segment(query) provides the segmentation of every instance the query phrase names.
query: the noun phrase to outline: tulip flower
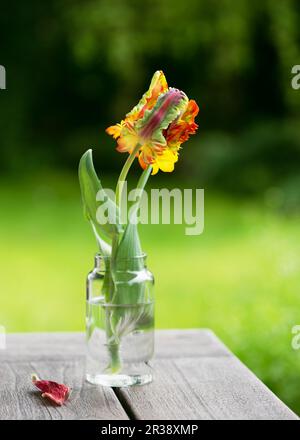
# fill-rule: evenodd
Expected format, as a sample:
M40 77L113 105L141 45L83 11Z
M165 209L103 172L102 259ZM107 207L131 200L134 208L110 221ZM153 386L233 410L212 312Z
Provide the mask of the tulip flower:
M175 88L168 87L165 77L162 71L157 71L153 77L149 89L143 96L139 103L132 109L120 123L107 128L106 132L117 140L117 150L120 152L127 152L131 154L138 155L139 162L143 169L152 166L152 174L156 174L160 170L166 172L170 172L174 170L174 165L178 159L178 155L181 144L187 140L191 134L195 133L198 127L195 122L195 118L199 110L198 106L194 100L189 100L185 93Z

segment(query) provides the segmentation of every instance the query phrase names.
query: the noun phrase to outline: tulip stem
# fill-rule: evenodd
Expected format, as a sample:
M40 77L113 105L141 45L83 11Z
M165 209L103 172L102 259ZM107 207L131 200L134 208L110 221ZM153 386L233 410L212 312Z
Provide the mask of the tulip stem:
M122 359L120 355L120 343L114 332L112 325L110 312L106 309L106 336L108 341L108 349L110 362L106 370L111 374L118 374L122 368ZM117 209L119 209L119 218L121 218L121 209L123 188L130 168L140 148L140 144L137 144L127 159L120 174L116 188L116 201ZM115 285L114 274L116 266L116 256L119 243L119 234L118 232L113 235L112 242L112 247L110 269L110 271L109 302L114 303L115 301L114 296L116 287ZM148 166L143 172L138 182L137 189L143 191L152 170L152 166ZM135 213L140 205L140 196L135 205ZM117 311L112 312L117 314Z
M120 202L121 202L124 183L126 181L127 175L132 164L140 148L140 144L138 143L132 151L128 157L122 169L117 183L116 192L116 204L120 209Z
M116 198L115 202L118 210L119 208L119 219L122 219L121 212L121 206L124 183L126 181L127 175L132 164L140 148L140 144L138 142L128 157L122 169L117 182L116 189ZM114 270L114 266L116 253L119 242L119 233L114 234L112 241L111 264L112 270Z
M120 356L119 343L115 340L114 342L114 334L110 317L110 312L106 311L106 334L107 338L110 342L108 343L108 349L110 361L106 370L112 374L117 374L121 370L122 366L122 361ZM119 218L121 218L121 205L123 189L129 170L139 150L140 146L138 143L128 157L123 167L119 176L116 188L116 205L119 210ZM116 255L118 247L119 241L119 233L114 233L112 240L112 245L111 258L110 271L109 302L113 302L115 287L114 275L116 259ZM111 342L112 338L113 342Z

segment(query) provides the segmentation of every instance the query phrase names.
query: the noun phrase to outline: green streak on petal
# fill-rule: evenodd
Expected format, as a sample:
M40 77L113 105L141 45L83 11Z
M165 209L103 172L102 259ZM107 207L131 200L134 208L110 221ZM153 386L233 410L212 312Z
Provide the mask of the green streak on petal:
M156 71L153 76L148 90L143 95L141 99L137 105L128 113L127 113L126 117L130 117L139 113L145 105L147 101L151 96L153 91L160 80L161 80L161 76L163 76L163 81L166 81L164 76L162 72L160 71Z
M176 120L188 103L188 98L183 92L176 89L170 88L168 91L159 96L156 104L152 110L146 111L144 116L137 124L136 129L140 136L145 142L150 141L154 142L158 144L165 145L166 141L163 135L163 130L168 128L171 123Z

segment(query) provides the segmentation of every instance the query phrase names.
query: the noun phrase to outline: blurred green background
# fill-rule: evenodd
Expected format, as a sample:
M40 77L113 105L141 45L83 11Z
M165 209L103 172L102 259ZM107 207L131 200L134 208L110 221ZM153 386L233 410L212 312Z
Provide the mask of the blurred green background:
M182 89L200 105L199 132L184 147L174 173L156 175L151 182L152 187L205 188L205 233L195 237L184 236L184 226L146 225L141 227L141 238L150 266L156 277L157 328L210 327L287 404L300 414L299 362L300 352L291 349L292 327L300 322L299 312L300 256L299 252L300 186L300 92L291 88L291 67L300 63L300 5L299 1L243 0L185 0L101 1L83 0L42 2L29 0L24 2L11 1L1 5L0 26L0 62L7 70L7 91L0 91L0 131L1 161L0 272L1 276L0 323L10 331L41 331L84 330L85 277L92 264L96 247L92 233L83 217L77 175L78 160L86 148L93 147L96 165L105 187L113 184L126 156L116 152L113 140L105 134L104 128L120 120L148 87L153 71L163 69L170 85ZM140 173L137 165L132 172L133 182Z

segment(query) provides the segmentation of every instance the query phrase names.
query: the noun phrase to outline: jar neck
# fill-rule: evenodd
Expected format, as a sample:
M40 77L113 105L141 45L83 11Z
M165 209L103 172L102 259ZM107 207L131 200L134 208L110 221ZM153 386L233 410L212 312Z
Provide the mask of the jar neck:
M98 271L102 271L104 272L108 266L110 262L110 257L105 257L99 254L95 254L94 259L94 269L97 269Z
M129 268L137 268L146 267L146 263L147 255L145 254L141 254L143 255L140 255L128 258L122 258L118 259L118 270L126 270ZM99 271L103 271L103 272L109 269L111 262L111 258L107 256L101 256L103 255L96 253L94 259L94 268L98 270Z

